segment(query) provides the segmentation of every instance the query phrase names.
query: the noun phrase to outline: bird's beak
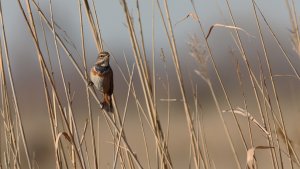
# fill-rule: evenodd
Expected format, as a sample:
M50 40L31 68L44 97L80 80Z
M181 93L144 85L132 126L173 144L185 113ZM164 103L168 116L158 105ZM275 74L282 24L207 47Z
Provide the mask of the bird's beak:
M104 61L103 61L99 62L96 63L100 65L104 63Z

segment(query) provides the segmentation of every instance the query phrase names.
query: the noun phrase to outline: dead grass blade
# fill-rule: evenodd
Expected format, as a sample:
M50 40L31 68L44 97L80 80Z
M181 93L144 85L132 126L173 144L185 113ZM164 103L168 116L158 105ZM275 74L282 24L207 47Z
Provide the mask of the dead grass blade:
M82 146L82 144L85 139L87 127L89 121L87 118L84 126L83 133L80 140L80 146Z
M2 30L2 34L4 49L6 63L8 71L8 76L12 91L13 102L14 104L14 108L16 115L16 120L17 118L16 126L17 124L20 131L20 134L24 148L27 162L28 164L29 169L32 169L32 167L29 154L27 142L25 135L22 118L22 114L20 112L19 103L17 99L17 94L15 90L15 85L14 78L13 78L11 65L10 56L7 44L6 33L4 25L5 25L4 22L2 10L2 1L0 0L0 19Z
M60 132L57 137L55 141L55 149L57 153L59 146L59 142L62 136L64 136L66 140L70 143L72 143L70 136L65 132Z
M199 19L197 14L193 12L191 12L186 15L186 16L175 23L175 26L180 23L189 18L190 16L194 21L198 21Z
M286 153L293 161L297 163L298 166L300 166L300 163L299 158L296 152L295 151L295 147L296 143L286 136L284 135L283 131L279 128L277 128L276 132L282 140L285 140L285 137L287 138L288 148L288 153Z
M270 149L275 147L263 146L256 146L258 147L253 147L249 149L248 148L247 155L247 167L250 169L254 169L255 167L255 159L254 154L255 156L255 150L258 149Z
M235 108L237 109L233 109L233 113L244 116L245 117L249 118L249 120L250 120L254 123L269 137L271 137L271 136L270 132L267 131L264 126L260 124L250 113L243 109L239 107ZM223 110L222 112L224 113L225 112L232 112L232 110Z
M207 40L210 35L212 31L215 27L220 27L232 29L238 30L243 32L247 34L247 36L254 38L256 37L252 35L242 28L234 26L219 24L218 23L213 25L210 27L210 28L208 33L206 37L205 36L206 40Z

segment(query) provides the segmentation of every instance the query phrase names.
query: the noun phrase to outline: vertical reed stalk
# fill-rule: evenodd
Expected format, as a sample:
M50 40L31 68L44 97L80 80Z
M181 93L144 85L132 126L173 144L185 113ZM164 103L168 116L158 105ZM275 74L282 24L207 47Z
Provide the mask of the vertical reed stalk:
M128 88L127 97L126 99L125 106L123 114L124 114L122 119L121 126L121 131L119 132L123 133L125 120L126 116L127 112L126 114L127 110L128 102L131 90L132 81L134 69L134 65L133 66L131 75L130 73L130 78ZM119 154L117 153L119 153L120 145L121 138L121 134L120 134L117 139L116 144L117 142L117 148L116 146L115 154ZM113 169L117 168L116 167L117 161L117 155L116 155L114 161L113 165Z
M75 136L75 140L78 144L79 142L79 137L76 123L74 121L73 108L72 110L71 101L68 93L67 85L65 80L64 71L62 66L60 53L58 47L57 41L55 37L55 32L56 32L54 24L53 13L52 4L52 0L49 0L50 9L52 29L52 33L54 38L54 42L56 53L57 56L60 73L62 79L65 95L67 101L68 107L69 112L72 117L69 119L73 121L70 124L69 122L70 128L70 129L74 130L71 135ZM83 155L82 148L80 147L78 148L80 155L80 160L82 161L83 167L84 168L86 168L84 161L84 157ZM72 149L74 149L73 147ZM75 164L74 165L75 167Z
M126 17L127 24L129 29L128 29L130 36L132 47L140 78L146 102L146 103L150 118L151 126L154 129L156 138L157 138L158 142L156 142L158 150L162 160L162 162L165 168L169 168L168 167L172 168L172 163L171 165L170 157L166 143L162 133L163 132L161 128L160 122L152 99L153 97L149 84L147 82L145 73L145 69L142 64L141 55L139 47L134 29L131 17L129 12L128 9L126 0L122 0L122 3Z
M215 58L213 57L211 49L207 39L205 38L205 45L207 49L212 62L213 68L217 76L218 80L225 95L226 99L227 102L231 109L231 110L233 109L230 102L228 98L228 96L221 78L220 75L219 71L216 65ZM230 136L228 128L224 120L222 112L218 111L220 118L221 118L223 127L224 127L225 133L229 142L231 149L233 153L236 164L239 169L241 169L241 166L238 159L236 151L233 145L232 140ZM197 21L199 25L201 33L205 37L205 35L202 23L200 21L199 16L195 7L195 5L193 1L191 0L191 3L194 11L197 17ZM234 113L233 113L236 123L237 123L236 117ZM242 134L240 133L241 136L243 138ZM240 132L240 128L239 127L239 132ZM245 142L244 142L244 146L245 146ZM244 141L244 138L243 140Z
M265 41L261 30L261 26L259 21L258 18L254 2L256 1L252 0L253 11L255 16L257 27L259 33L261 44L263 48L264 56L267 64L268 72L270 79L271 84L272 86L272 90L274 94L277 107L280 116L281 124L283 128L283 132L287 151L289 149L288 145L288 141L285 124L284 119L283 121L282 111L281 104L280 106L278 94L275 83L274 84L273 73L272 68L270 64L270 60L268 52L266 49L265 45ZM289 158L289 161L292 168L293 168L293 163L291 158ZM289 156L291 156L290 152L288 151ZM281 163L282 167L283 169L283 163Z
M90 97L89 91L87 87L86 89L87 99L88 104L88 108L89 118L91 130L90 129L91 133L92 143L93 154L94 168L97 169L99 168L97 158L97 153L95 143L95 138L94 125L91 108ZM80 0L78 0L78 4L80 19L80 24L81 40L82 56L83 64L85 72L85 78L88 79L87 65L86 60L85 43L83 27L82 18L82 6ZM100 146L99 144L98 146Z
M142 59L143 67L145 67L145 73L147 81L150 87L151 87L151 81L150 77L149 68L147 60L146 52L145 47L144 37L142 23L141 14L139 4L139 0L136 0L136 3L138 18L139 27L140 31L141 42L142 50L142 54L143 58ZM154 99L155 101L155 97L153 97ZM152 88L151 89L152 91ZM155 102L154 103L155 105Z
M27 142L24 131L22 119L22 116L20 112L16 94L15 89L14 81L11 70L11 65L10 56L8 50L7 42L6 38L6 34L4 24L2 9L2 1L0 0L0 18L2 29L2 31L4 46L6 61L6 63L8 71L8 75L10 82L12 90L13 99L14 103L14 107L18 121L18 126L20 131L21 137L23 144L25 152L26 158L28 165L29 169L32 169L32 167L28 150Z
M85 7L86 14L89 20L90 27L92 31L94 36L93 36L96 43L95 43L98 50L98 52L104 51L103 50L103 46L101 38L99 38L100 32L99 30L99 35L97 31L97 30L92 14L90 6L88 2L88 0L83 0Z
M177 46L176 47L175 37L173 31L173 29L169 12L169 8L168 5L167 0L164 0L165 13L166 13L168 27L169 28L165 27L165 31L168 32L168 36L172 53L173 62L175 67L177 78L179 85L180 90L182 99L183 99L184 110L189 130L190 140L192 145L192 149L194 154L195 165L197 169L198 168L200 167L197 161L197 159L203 158L200 152L200 148L196 138L196 134L195 131L191 117L191 114L188 105L186 97L186 94L183 81L181 69L178 57ZM158 0L157 3L159 3Z
M52 80L51 76L48 69L45 64L44 58L42 57L42 53L36 37L34 36L35 34L35 27L31 27L29 21L21 4L20 0L18 0L18 4L25 20L28 28L30 32L33 39L33 41L37 51L37 54L40 65L41 71L45 71L46 74L48 79L52 86L52 88L54 88L54 84ZM60 111L62 114L62 116L68 130L68 133L72 133L69 131L71 131L68 125L67 126L68 122L64 113L64 111L62 107L62 105L57 94L57 92L55 89L54 95L56 100L57 100ZM80 157L79 153L76 148L76 154L78 158L80 159ZM75 144L75 141L73 137L70 138L72 143ZM83 161L79 160L81 168L83 168L82 162Z

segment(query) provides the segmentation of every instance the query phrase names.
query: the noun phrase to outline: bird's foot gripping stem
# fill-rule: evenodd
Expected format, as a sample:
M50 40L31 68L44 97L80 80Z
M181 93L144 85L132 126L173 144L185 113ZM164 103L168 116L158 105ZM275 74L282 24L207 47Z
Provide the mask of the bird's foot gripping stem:
M100 107L103 111L104 110L109 113L113 113L113 108L111 104L107 104L106 102L102 102L100 103Z
M103 109L104 107L104 103L102 101L100 104L100 108Z
M88 84L89 86L93 86L95 84L91 81L89 81Z

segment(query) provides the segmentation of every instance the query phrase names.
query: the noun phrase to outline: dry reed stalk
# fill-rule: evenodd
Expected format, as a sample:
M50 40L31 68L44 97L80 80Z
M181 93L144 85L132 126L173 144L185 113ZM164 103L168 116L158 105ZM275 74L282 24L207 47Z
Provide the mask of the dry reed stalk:
M141 14L139 4L139 0L136 0L136 4L138 19L140 34L141 39L142 53L142 57L143 55L142 60L143 66L145 69L145 73L148 84L149 85L151 90L152 90L151 85L154 84L154 80L152 84L151 81L150 76L148 63L146 54L144 38L142 23ZM155 97L153 94L154 106L155 104Z
M2 134L1 127L0 130L0 135L4 135L5 135L5 143L7 143L8 136L7 138L6 136L6 123L5 125L6 117L5 112L4 110L7 104L6 103L6 90L7 92L6 84L6 80L5 76L3 59L2 50L2 45L0 45L0 79L1 83L0 87L1 99L1 106L0 113L2 117L3 121L3 133L5 134ZM5 156L5 149L1 147L4 142L2 138L0 141L0 152L4 152L4 158ZM5 161L5 159L3 163L2 159L1 157L0 164L0 168L2 168L2 163L3 165ZM1 38L0 40L0 44L2 44L1 42ZM0 4L1 6L1 1ZM2 13L2 8L1 11ZM8 150L7 152L9 152Z
M52 108L54 107L52 107L50 95L47 89L48 89L48 86L46 80L45 72L43 71L42 70L42 75L44 90L46 99L46 103L49 116L50 122L51 133L52 135L54 146L55 144L56 137L57 133L57 129L56 131L55 127L54 110ZM47 51L48 57L49 57L49 61L51 69L51 72L53 72L52 70L52 66L50 57L49 52L48 45L46 39L46 37L44 29L43 30L43 34ZM60 166L61 162L61 157L59 156L59 152L57 153L56 151L56 155L57 161L56 159L57 166ZM42 21L41 24L41 25L43 29ZM52 74L52 79L53 77L53 73ZM62 147L62 144L59 145Z
M2 155L0 155L0 159L1 157L0 162L0 169L2 169L2 165L3 163L2 159ZM2 140L0 140L0 152L3 152L2 147ZM0 135L2 135L3 137L2 131L2 127L0 127ZM4 114L2 110L0 108L0 114L3 115ZM2 92L1 87L0 85L0 94ZM0 76L0 80L2 80L1 75ZM1 58L0 61L1 63ZM1 71L1 67L0 69Z
M50 68L51 73L52 71L52 76L54 76L53 68L51 59L50 54L49 48L46 36L45 27L44 29L44 24L43 24L41 16L39 16L40 23L42 30L44 39L43 37L43 39L46 47L46 51L47 55Z
M57 125L55 124L57 120L55 115L56 113L55 109L52 109L56 107L54 106L52 106L51 103L49 94L47 89L48 87L47 83L46 82L45 71L40 71L42 72L42 76L44 87L45 94L46 98L47 107L49 115L50 122L52 134L53 139L54 143L53 145L55 145L56 136L58 133L57 129ZM45 30L42 21L41 17L39 17L41 26L42 27L43 35L47 53L50 66L50 69L52 73L52 78L54 81L54 75L52 67L52 64L50 56L48 44L47 42ZM64 151L64 146L63 148L62 143L60 143L61 151L60 148L58 154L56 151L56 159L57 157L56 163L58 167L61 167L62 161L62 159L66 159ZM63 153L62 154L62 157L61 157L59 152ZM67 167L66 161L65 164ZM52 92L53 94L53 91Z
M45 64L44 58L43 58L41 50L39 44L37 40L37 37L34 36L37 35L33 32L35 32L35 27L31 27L31 24L30 24L28 19L22 6L20 0L18 0L18 4L25 20L28 28L30 32L34 42L35 47L36 47L38 59L40 64L41 71L45 71L45 72L50 83L53 89L55 89L54 84L51 78L51 76L48 69ZM64 111L56 90L54 90L54 92L55 98L58 103L59 108L63 119L65 123L69 133L71 131L68 125L67 126L68 122L65 115L63 113ZM80 166L83 168L82 162L79 153L76 148L76 154L79 159L80 163ZM71 137L72 141L72 143L75 143L74 139L75 138ZM31 17L32 19L32 16Z
M241 70L240 69L240 65L238 60L234 54L234 52L232 52L232 56L233 55L235 56L236 64L236 73L237 75L240 88L243 100L243 105L245 110L248 111L248 107L247 103L246 96L245 92L243 88L244 88L244 84L242 78ZM251 126L250 121L250 117L247 118L249 132L250 140L250 146L253 147L253 135ZM234 38L235 42L236 44L236 41Z
M152 83L153 81L152 85L153 99L154 105L156 108L156 78L155 71L156 73L155 68L155 1L153 0L152 3Z
M197 90L197 86L198 85L194 86L194 82L192 77L190 73L189 79L190 77L190 81L195 107L195 111L193 119L194 119L195 130L197 142L200 144L200 138L201 140L201 144L203 153L201 153L201 149L199 149L199 153L203 154L203 158L204 168L209 168L208 156L206 146L204 146L205 142L205 139L203 138L204 134L204 130L202 130L202 124L200 124L199 116L198 103ZM201 76L201 78L206 79L208 78L208 74L207 63L208 59L205 55L205 51L201 50L200 42L199 40L196 36L192 36L187 44L189 47L189 54L198 62L200 71L196 70L195 71L197 74ZM199 157L196 159L199 164L201 159Z
M166 85L163 84L164 89L167 91L167 127L165 136L167 144L168 143L169 143L170 124L170 100L169 102L170 98L170 81L168 73L166 60L165 55L163 49L161 49L161 54L160 52L161 57L164 67L164 71L167 83ZM159 100L162 101L162 99ZM154 60L153 61L154 63ZM153 74L154 76L154 73ZM155 80L154 81L155 83Z
M14 81L12 76L11 67L11 63L7 45L6 34L4 26L5 25L4 22L3 17L1 0L0 1L0 15L2 30L3 39L5 52L6 62L7 67L8 71L8 75L10 82L12 90L13 99L14 103L14 110L15 108L17 118L19 123L17 123L19 128L23 145L28 165L29 168L32 169L32 167L28 150L27 141L25 135L22 120L21 122L22 116L20 112L16 94L15 90Z
M96 159L99 166L101 166L100 154L101 150L100 141L100 133L101 135L100 128L100 117L98 114L97 123L97 134L98 132L97 137L97 141L98 147L97 151L98 149L97 155L98 159Z
M68 50L63 42L56 32L53 33L55 33L55 37L59 43L63 48L65 52L66 52L68 57L76 69L79 74L86 85L88 84L87 80L85 79L83 74L80 70L78 65L75 61L71 54ZM124 142L126 147L127 147L129 153L134 160L137 165L141 167L140 163L139 162L130 147L123 134L122 137L123 142ZM35 1L32 1L34 5L38 10L40 15L46 23L48 27L52 30L52 27L50 23L45 16ZM116 130L117 133L120 134L119 131L120 131L117 126L109 115L105 112L104 111L105 118ZM88 86L89 90L99 105L100 102L95 93L90 86L89 88ZM113 97L113 101L114 103L114 99ZM100 46L99 44L98 46ZM117 110L116 108L115 110Z
M263 101L264 105L271 109L273 119L275 119L276 123L279 124L279 121L275 115L274 117L274 111L270 103L270 97L266 96L265 92L263 88L264 85L262 84L265 84L265 79L262 67L261 59L260 61L260 65L261 79L264 79L262 80L260 85L256 77L250 67L250 75L252 76L256 86L252 86L254 92L258 93L258 91L260 92L263 98ZM268 116L267 109L265 110L267 118L264 118L262 107L258 96L256 96L257 103L259 107L260 112L263 122L263 124L269 124L269 120ZM274 149L271 150L272 155L273 165L274 168L278 168L278 164L276 156ZM239 50L242 55L243 51L242 53L242 47L239 46L237 40L234 38L233 38L235 43ZM271 144L273 143L273 139L272 137L268 137L268 143ZM271 129L269 126L268 131L271 131ZM248 123L250 122L248 119ZM265 86L266 88L266 85ZM276 136L277 138L277 135Z
M58 47L57 41L55 37L55 33L56 31L54 25L53 11L52 4L52 0L49 1L49 2L51 18L52 30L51 29L54 38L54 42L56 54L57 56L59 69L63 84L64 91L68 106L68 109L71 117L70 118L71 121L69 123L71 131L72 129L71 135L75 136L76 139L75 140L79 145L80 141L77 127L76 123L74 121L73 108L72 110L71 102L68 89L67 90L67 85L65 79L64 70L62 66L60 53ZM80 156L83 166L83 168L87 168L85 166L83 153L81 148L78 148L79 152L80 152ZM74 150L74 148L72 145L72 160L73 166L76 166Z
M299 163L299 158L295 151L295 145L297 145L297 143L296 143L290 139L288 138L287 137L288 141L288 150L291 155L288 157L291 158L293 162L294 162L299 166L300 166ZM284 140L285 138L284 133L283 135L282 130L278 129L277 128L276 133L278 133L279 137L283 139Z
M197 84L194 88L193 84L194 84L192 77L190 79L192 87L193 92L193 96L195 108L195 126L196 124L198 130L197 135L197 139L199 143L201 139L201 143L203 154L202 152L203 156L204 168L210 168L211 166L210 161L210 157L207 146L207 142L205 138L205 133L203 125L203 110L198 110L202 108L201 107L199 103L198 97L197 92L198 94L198 89ZM200 163L200 159L198 159L198 163Z
M230 145L236 164L238 168L241 168L241 166L238 159L236 151L233 145L232 140L230 136L228 128L224 120L223 115L220 108L219 104L216 98L215 97L214 91L211 85L210 81L206 81L206 82L210 88L210 90L213 96L214 100L215 103L218 110L219 115L222 121L222 124L224 128L226 136ZM213 68L217 76L217 78L220 83L223 92L224 92L226 99L227 102L231 109L232 109L231 103L230 102L228 96L221 78L220 75L219 71L216 65L214 57L213 57L211 49L207 39L205 39L205 45L207 49L209 55L212 62ZM199 25L201 33L205 38L205 35L203 27L201 21L200 23L200 19L197 20L197 21ZM199 17L194 3L192 0L189 2L191 2L194 12L197 16L198 19ZM239 135L240 135L243 141L244 141L243 136L241 132L240 127L238 127L239 131ZM236 124L239 126L235 114L233 114L233 116L235 119ZM244 144L245 147L245 142L243 142Z
M157 4L159 8L161 16L162 21L163 19L164 27L165 31L168 37L170 48L172 52L172 56L177 78L179 85L180 90L182 99L183 99L184 110L189 130L190 140L192 145L192 149L194 154L194 159L196 168L199 168L199 164L197 163L197 159L202 158L202 156L200 152L199 144L197 143L195 130L192 122L191 117L190 111L188 106L186 98L186 94L183 82L181 70L179 61L178 56L177 50L174 33L173 34L173 29L170 16L169 13L169 9L168 4L166 0L164 0L165 13L166 13L168 28L164 20L161 8L158 1L157 0Z
M269 114L267 108L267 104L265 100L263 100L264 109L266 118L266 122L265 122L267 130L270 131L271 131L271 124ZM276 154L275 149L271 149L272 160L273 164L273 168L279 168L279 166L277 158L277 152ZM268 95L269 95L267 89L266 80L263 75L263 71L261 67L262 76L261 80L262 85L265 89L266 90L266 94L265 93L261 94L263 95L263 99L264 98L270 97L265 95ZM274 147L275 143L273 137L271 137L268 140L268 145ZM275 129L275 123L273 123L273 129ZM276 137L278 137L276 133L275 136ZM274 116L272 116L273 118L274 120ZM272 132L271 135L272 136ZM261 62L260 63L261 65Z
M117 130L113 131L114 148L115 151L113 152L117 152L116 150L117 148L117 141L119 137L119 136L126 140L127 140L126 134L125 133L123 129L122 131L122 123L118 109L116 104L114 104L114 114L113 118L114 122L117 126L119 129L120 133L119 134ZM121 162L121 164L124 164L124 159L123 155L124 153L129 161L128 162L129 165L134 163L133 162L132 159L127 152L121 153L123 152L119 152L120 153L114 153L114 157L118 157L119 155ZM113 101L115 103L114 95L113 97L112 95Z
M219 71L215 65L215 63L214 59L212 59L213 65L222 89L224 93L226 100L227 103L231 110L233 110L233 108L230 100L228 96L228 92L225 88L222 79L221 79L218 71ZM215 26L217 26L227 28L234 29L236 33L238 29L239 30L245 31L243 29L236 26L237 25L230 26L219 24L213 24L215 25L211 26L208 34L205 39L206 43L207 41L207 47L208 45L207 39L210 33ZM232 113L235 123L236 124L238 128L239 134L243 142L245 149L247 149L247 147L245 139L241 130L240 124L238 123L236 115L233 113ZM193 1L192 3L193 7L196 15L197 15L194 5ZM208 47L210 56L212 57L210 49L210 47ZM200 20L198 20L198 22L200 26L201 27ZM203 34L204 34L203 28L201 28ZM241 48L243 48L242 45ZM245 32L247 33L246 30ZM197 18L199 18L198 16Z
M131 90L132 81L134 70L134 66L133 64L132 73L131 71L130 77L128 89L125 105L124 111L123 112L123 116L121 124L121 133L123 133L125 121L126 116L127 112L127 108L130 94ZM122 135L119 135L116 142L117 144L117 146L115 152L116 155L114 159L113 168L114 169L116 168L117 160L118 155L120 146L121 136Z
M86 138L84 141L85 153L85 155L87 159L86 158L87 162L87 168L91 169L89 168L92 168L91 165L91 163L89 157L87 143Z
M102 38L100 30L100 26L98 17L97 12L95 6L95 2L94 1L96 0L92 0L93 8L93 10L96 22L97 26L97 32L100 42L100 47L101 45L103 50L103 45Z
M272 86L272 90L274 94L275 99L278 111L279 111L281 126L282 124L283 129L282 131L285 137L285 142L287 150L288 148L288 141L286 131L285 123L283 119L282 111L281 104L280 106L279 99L276 84L274 83L273 74L272 68L270 64L270 60L268 52L266 49L265 45L265 41L262 33L260 23L258 19L257 13L255 5L255 1L253 0L252 1L253 11L255 15L257 25L258 31L259 29L260 40L263 48L265 60L266 60L268 71L268 73L270 77L270 81ZM292 160L290 157L290 164L293 169L293 167ZM283 164L281 162L282 166L283 168ZM291 156L290 153L289 156Z
M170 160L170 156L168 151L167 146L164 140L163 133L156 109L154 106L152 94L149 84L146 79L147 75L145 75L145 67L143 67L141 54L137 40L131 17L128 8L126 0L122 0L122 3L127 23L129 29L128 29L132 46L132 48L134 55L139 74L145 99L146 100L146 104L150 118L151 126L154 130L155 132L155 136L158 141L156 144L163 164L165 168L169 167L173 168Z
M80 145L84 144L83 143L83 141L86 141L86 136L87 128L89 120L87 119L86 119L83 130L82 134L80 138Z
M256 82L257 86L259 86L259 83L258 83L256 78L252 71L249 63L248 60L243 44L241 40L239 32L236 29L235 31L235 35L236 33L238 45L236 46L239 46L239 50L241 51L241 55L244 62L246 66L248 75L249 75L251 83L251 85L253 89L255 96L259 111L260 114L263 121L265 121L262 110L261 105L259 101L259 97L255 86L254 81ZM231 21L233 25L233 26L237 27L237 26L233 17L232 11L230 6L228 0L226 0L226 4L229 12Z
M141 110L144 116L146 121L148 122L149 126L151 126L148 118L147 117L145 112L138 98L137 97L134 86L134 84L132 81L132 87L131 91L135 101L138 113L140 125L141 127L143 138L145 144L145 148L147 160L148 168L150 169L150 163L149 150L145 133L145 131L141 116ZM127 59L127 58L124 53L124 57L126 68L127 68L127 72L129 75L130 77L130 70L129 65ZM126 82L129 87L129 83L125 77L123 76ZM155 133L152 129L153 134L155 134Z
M255 82L259 89L260 89L261 93L263 93L263 91L259 85L259 84L254 74L251 69L245 52L243 44L240 37L239 33L235 30L235 34L237 35L238 39L238 45L240 46L239 48L241 51L242 57L244 61L247 68L247 71L249 75L251 82L252 87L256 98L257 103L261 117L263 121L266 121L263 115L263 114L261 106L254 82ZM233 17L232 11L229 3L228 0L226 0L226 2L229 12L231 20L234 26L236 26L235 21ZM282 157L280 153L280 161L282 162ZM269 108L270 107L272 111L272 108L270 104L269 104ZM267 100L267 103L270 103L268 102ZM280 164L284 165L282 163Z
M90 129L92 141L93 157L94 164L94 168L97 169L99 168L97 158L97 153L95 143L95 138L94 125L91 108L90 97L89 91L87 87L86 89L87 99L88 105L88 109L90 125L91 128ZM78 6L80 18L80 25L81 39L82 57L85 75L85 78L88 79L88 75L86 59L85 44L84 33L83 29L82 16L82 6L80 0L78 0Z
M295 68L287 54L286 50L283 47L276 35L271 27L269 23L263 14L263 13L257 4L255 0L254 2L253 2L255 6L260 14L263 20L267 26L269 31L274 39L276 43L280 49L284 56L284 60L285 58L286 60L290 66L290 67L294 73L297 77L299 80L300 78L300 76L296 68Z
M150 161L149 150L146 137L145 132L144 125L142 121L140 109L139 108L137 104L137 108L138 112L137 111L139 118L139 120L142 132L145 149L146 157L147 161L148 169L151 169Z
M4 67L2 51L2 47L0 44L0 69L1 75L0 73L1 84L1 88L0 86L2 108L0 112L3 120L3 128L4 132L5 144L6 149L2 148L2 140L4 140L4 139L1 139L0 144L0 151L1 153L3 149L4 155L4 160L3 165L4 163L5 168L9 168L10 164L11 164L10 160L10 156L12 156L14 160L14 164L15 168L20 168L20 153L18 153L16 148L15 133L13 127L12 117L12 113L9 107L8 92ZM0 12L2 12L2 10L0 7L1 11ZM1 165L0 165L1 168L3 166ZM0 4L1 6L1 1Z
M100 37L101 37L100 31L98 32L96 27L95 22L93 18L90 6L88 2L88 0L83 0L85 6L86 12L87 18L88 16L90 26L93 33L93 35L97 49L98 49L98 53L99 52L103 51L103 47L102 40Z
M71 148L69 150L70 153L69 153L71 157L71 167L75 169L77 168L75 153L74 146L75 145L71 144ZM70 107L71 107L70 105L67 111L66 109L66 114L68 111L69 123L69 128L71 129L70 134L73 135L74 135L74 127L72 115L72 111ZM81 146L80 142L78 143L80 148L81 148ZM84 163L84 160L83 161ZM84 164L85 166L85 163Z

